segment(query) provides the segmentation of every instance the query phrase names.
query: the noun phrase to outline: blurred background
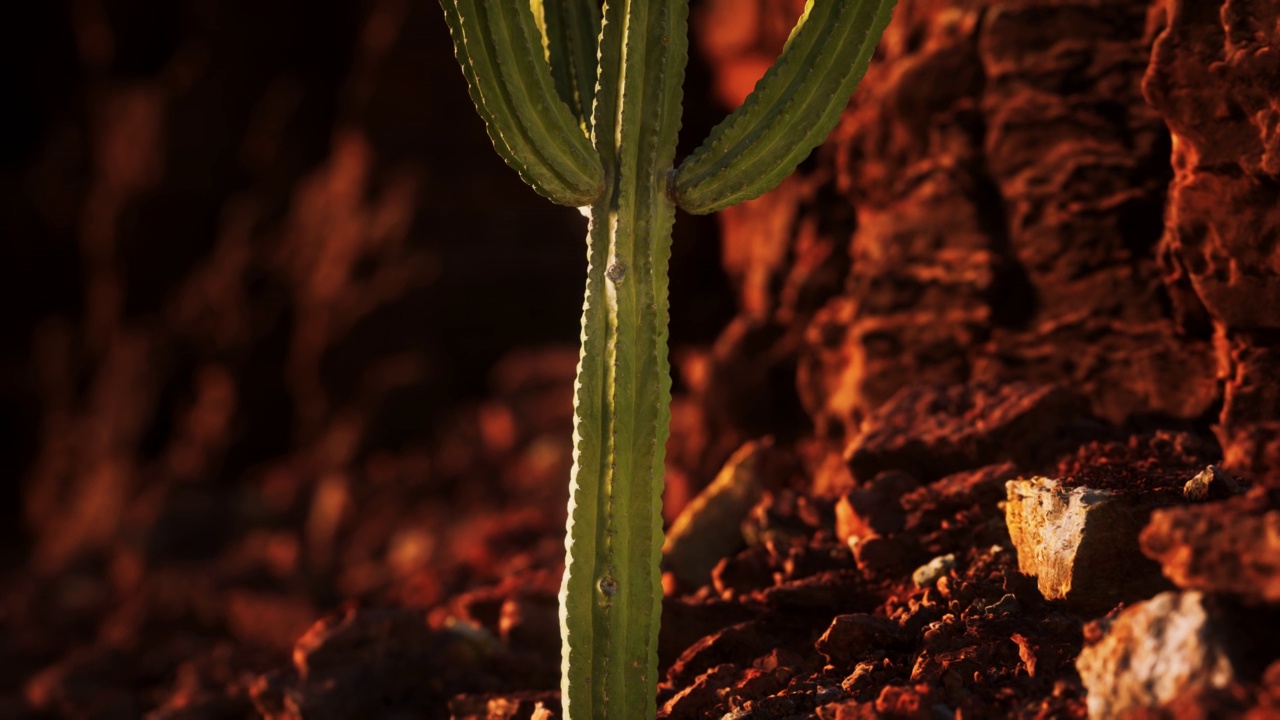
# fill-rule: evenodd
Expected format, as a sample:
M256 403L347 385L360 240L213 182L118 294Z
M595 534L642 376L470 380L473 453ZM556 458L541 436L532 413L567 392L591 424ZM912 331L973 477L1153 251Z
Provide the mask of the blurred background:
M68 0L9 4L0 12L5 127L0 147L0 567L5 577L0 621L0 698L20 692L26 676L79 648L108 653L117 672L135 672L139 661L110 654L148 647L150 635L235 636L282 654L316 617L342 599L378 597L394 584L388 574L434 568L416 603L423 607L472 581L440 570L467 549L433 549L472 508L518 508L536 528L562 532L568 467L570 401L585 271L584 218L535 196L496 156L470 104L437 3L426 0ZM711 342L733 311L712 219L682 217L673 262L673 344L694 347ZM695 57L687 86L686 136L700 138L717 118L704 67ZM90 663L94 683L140 688L117 678ZM564 551L558 540L544 547L544 566Z
M427 445L459 402L485 394L495 361L519 347L574 347L585 271L582 217L536 197L497 159L469 102L436 4L403 0L312 2L73 0L4 10L8 128L3 138L0 289L4 294L2 372L4 526L10 552L31 536L33 485L77 495L76 483L120 484L91 504L120 504L156 475L198 483L234 483L257 465L324 444L335 433L349 433L343 462ZM675 258L676 343L708 341L730 313L712 223L684 217ZM695 62L689 88L691 133L704 129L713 115L702 69ZM69 546L48 557L54 566L73 553Z

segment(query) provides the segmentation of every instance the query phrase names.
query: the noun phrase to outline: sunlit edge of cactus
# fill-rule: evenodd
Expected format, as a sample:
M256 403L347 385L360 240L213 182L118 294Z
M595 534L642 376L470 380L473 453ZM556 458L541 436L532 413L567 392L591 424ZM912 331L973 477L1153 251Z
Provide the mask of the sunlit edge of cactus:
M817 8L826 25L817 25L811 0L780 58L748 98L677 171L673 165L687 43L687 0L607 0L602 17L595 86L588 91L589 26L596 22L593 0L442 0L468 87L498 152L537 191L563 204L588 205L588 275L583 309L580 359L575 387L574 454L561 607L562 637L562 698L566 718L618 719L654 716L657 630L660 615L661 481L669 419L670 377L667 353L667 269L676 202L690 212L708 212L763 193L781 181L832 129L862 73L893 8L893 0L834 0ZM495 39L502 25L519 47L505 51ZM794 83L815 71L821 81L804 93ZM819 38L845 37L853 46L819 47ZM581 162L581 145L588 133L595 162ZM549 131L539 112L549 109L554 123ZM515 96L534 97L538 103L521 107ZM514 61L518 49L532 68ZM466 28L495 35L480 39ZM484 68L497 69L496 77L484 77ZM574 47L556 46L558 36ZM731 173L736 183L718 182ZM593 98L588 115L584 97Z

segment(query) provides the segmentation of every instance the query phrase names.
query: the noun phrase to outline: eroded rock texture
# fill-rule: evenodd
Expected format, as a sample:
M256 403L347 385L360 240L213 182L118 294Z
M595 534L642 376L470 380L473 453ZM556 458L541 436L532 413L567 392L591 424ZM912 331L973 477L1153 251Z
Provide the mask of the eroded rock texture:
M1164 574L1176 584L1184 588L1237 595L1253 602L1280 602L1280 512L1274 490L1268 493L1257 492L1220 503L1163 509L1155 512L1140 538L1143 551L1162 565Z
M1064 482L1054 488L1014 486L1008 498L1009 530L1024 572L1039 576L1045 597L1068 598L1089 586L1098 594L1073 610L1100 616L1121 600L1140 603L1171 583L1192 592L1165 595L1124 612L1081 664L1092 714L1101 717L1127 710L1158 716L1162 703L1205 716L1232 716L1264 701L1272 682L1238 670L1219 674L1221 651L1249 628L1217 611L1252 602L1264 618L1276 601L1276 488L1280 482L1280 5L1261 0L901 0L873 64L835 133L802 170L773 193L722 214L725 265L740 290L741 321L773 329L772 366L794 351L798 394L824 448L814 454L815 487L837 497L835 531L839 538L869 537L854 552L900 541L900 514L917 496L1000 462L999 481L1045 473ZM780 44L800 2L712 0L704 14L727 26L706 42L721 100L736 105ZM1078 395L1086 409L1056 402L1046 413L1001 412L1048 396L1051 387ZM881 498L902 471L922 489ZM1029 673L1035 675L1035 653L1018 640ZM1088 512L1067 502L1074 497L1099 499Z
M1152 410L1190 418L1205 412L1216 395L1209 342L1185 338L1163 308L1160 276L1153 250L1161 229L1159 210L1168 180L1167 138L1159 117L1143 100L1134 69L1145 65L1153 38L1144 3L1050 3L994 2L957 4L945 9L928 2L903 6L896 32L883 43L884 59L830 146L838 190L856 207L857 229L850 239L851 270L844 294L827 305L810 330L802 389L818 416L850 425L908 382L979 379L1069 383L1089 396L1097 414L1114 421Z
M1220 372L1227 380L1219 432L1229 466L1280 480L1280 353L1276 333L1280 328L1280 134L1280 66L1278 12L1273 3L1257 0L1214 2L1168 1L1162 9L1168 27L1157 42L1144 84L1147 98L1163 115L1173 135L1174 180L1169 191L1168 221L1159 252L1175 307L1184 318L1209 318L1220 347Z
M1087 397L1096 416L1115 423L1156 416L1217 423L1227 468L1251 478L1276 477L1278 328L1276 65L1274 6L1259 2L908 0L900 4L874 63L836 133L806 170L769 195L723 214L726 266L739 282L745 312L781 327L779 336L799 341L799 394L822 436L855 438L868 414L908 384L1018 381L1069 385ZM786 37L776 29L797 3L765 2L708 43L722 100L733 104L748 92L756 68ZM732 1L711 2L710 17L727 19Z

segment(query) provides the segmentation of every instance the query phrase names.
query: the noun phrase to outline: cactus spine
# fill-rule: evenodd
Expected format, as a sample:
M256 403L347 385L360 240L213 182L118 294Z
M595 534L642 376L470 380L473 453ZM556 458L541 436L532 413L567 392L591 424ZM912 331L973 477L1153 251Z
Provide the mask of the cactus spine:
M895 0L810 0L781 57L746 102L717 127L703 145L677 169L673 168L687 49L687 0L606 0L602 16L595 0L441 0L470 92L499 154L538 192L563 205L589 206L588 267L575 404L574 467L571 481L566 571L561 596L563 707L570 720L628 720L654 716L660 610L661 482L669 419L670 383L667 345L670 232L677 203L689 212L705 213L758 196L780 182L830 132L867 65Z

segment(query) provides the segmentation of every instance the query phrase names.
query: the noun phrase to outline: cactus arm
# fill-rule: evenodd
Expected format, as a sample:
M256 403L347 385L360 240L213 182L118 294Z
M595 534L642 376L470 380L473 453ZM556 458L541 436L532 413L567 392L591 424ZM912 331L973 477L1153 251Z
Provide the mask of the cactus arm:
M885 26L890 20L895 0L810 0L783 53L757 85L750 97L713 130L707 140L681 164L674 178L674 192L681 207L690 213L705 214L758 196L779 184L831 132L868 64Z
M593 141L605 167L606 193L592 208L587 291L583 320L583 346L575 395L576 426L566 573L562 590L561 616L564 641L562 695L566 718L581 720L629 720L655 716L657 669L656 645L660 612L661 484L669 417L670 380L667 354L668 288L667 275L674 207L666 193L666 175L673 162L680 117L681 88L687 56L687 0L607 0L600 46L600 81L593 112Z
M598 43L602 21L599 5L593 0L531 0L541 6L549 60L557 91L574 112L589 133L591 126L591 114L596 88Z
M603 172L597 156L574 115L557 94L541 43L540 34L528 4L501 0L441 0L470 94L485 124L496 150L535 190L557 203L573 206L587 205L603 193Z

